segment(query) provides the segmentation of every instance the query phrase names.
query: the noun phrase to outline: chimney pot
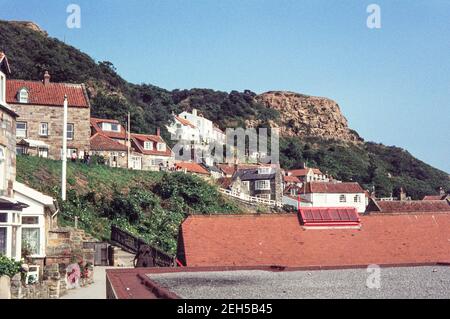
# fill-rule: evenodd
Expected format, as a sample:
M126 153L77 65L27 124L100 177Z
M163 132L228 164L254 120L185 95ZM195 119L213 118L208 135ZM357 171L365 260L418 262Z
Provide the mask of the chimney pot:
M45 71L44 76L44 82L43 80L44 85L46 85L50 83L50 79L51 77L48 71Z

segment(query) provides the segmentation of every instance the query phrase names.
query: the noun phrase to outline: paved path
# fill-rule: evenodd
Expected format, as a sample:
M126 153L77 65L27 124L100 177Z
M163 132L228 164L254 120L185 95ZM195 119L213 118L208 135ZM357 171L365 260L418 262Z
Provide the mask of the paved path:
M113 267L100 267L96 266L94 270L94 283L86 287L70 290L68 290L67 294L60 298L62 299L106 299L106 274L105 270Z

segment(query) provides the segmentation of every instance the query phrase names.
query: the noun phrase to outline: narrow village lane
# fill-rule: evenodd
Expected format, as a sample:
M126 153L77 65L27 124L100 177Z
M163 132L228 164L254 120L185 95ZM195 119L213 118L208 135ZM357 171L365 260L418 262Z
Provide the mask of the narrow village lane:
M69 290L67 294L60 298L62 299L106 299L106 274L105 270L109 268L114 268L112 267L100 267L96 266L94 270L94 283L88 287L80 288L72 290Z

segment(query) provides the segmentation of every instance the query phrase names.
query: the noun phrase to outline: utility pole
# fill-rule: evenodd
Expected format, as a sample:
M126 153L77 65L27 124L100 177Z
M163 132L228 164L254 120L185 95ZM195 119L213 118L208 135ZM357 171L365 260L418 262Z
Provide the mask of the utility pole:
M61 196L62 200L65 201L66 199L66 190L67 168L67 132L68 110L68 104L67 95L65 95L64 98L63 124L63 137L62 158L62 175Z
M131 123L130 125L131 117L130 112L128 112L127 135L128 140L127 145L127 161L128 169L132 168L131 167L130 163L131 149L131 135L130 137Z

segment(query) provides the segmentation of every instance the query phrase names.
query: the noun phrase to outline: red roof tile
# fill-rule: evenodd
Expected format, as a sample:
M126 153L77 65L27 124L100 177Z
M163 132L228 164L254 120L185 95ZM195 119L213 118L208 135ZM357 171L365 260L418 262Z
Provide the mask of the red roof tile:
M90 139L90 146L91 150L96 151L126 151L128 150L127 146L120 143L100 133L95 133Z
M343 193L341 194L348 193L364 193L364 191L358 183L354 182L337 183L317 182L309 182L304 185L300 191L303 193Z
M121 125L119 121L107 119L92 118L90 119L91 127L92 127L94 132L101 133L111 138L120 139L127 139L127 132L125 128ZM100 124L102 123L108 123L117 124L121 126L120 132L118 132L104 131Z
M289 183L301 183L301 181L297 178L299 177L293 176L283 176L284 182Z
M169 157L173 154L171 150L167 144L161 136L155 135L138 134L132 133L131 136L132 144L136 147L136 151L137 151L145 155L150 155L165 156ZM158 143L162 143L166 144L166 150L164 151L159 151L158 152L156 144ZM153 150L145 150L144 147L144 143L146 142L153 142Z
M299 169L289 170L288 173L289 173L293 176L302 177L306 176L309 172L310 171L311 171L315 174L319 175L323 175L323 173L319 170L321 169L313 168L308 168L304 169Z
M187 172L201 174L206 175L210 175L210 174L204 167L197 163L189 162L178 162L180 163L176 163L176 168L180 170L186 170Z
M27 89L29 93L29 104L53 106L63 106L64 100L64 96L67 95L68 99L68 103L70 107L90 108L90 104L84 86L80 84L56 83L49 83L45 85L40 81L8 80L6 86L7 88L6 93L7 103L12 104L19 104L17 97L19 90L23 88Z
M291 267L340 267L375 264L396 264L440 262L450 261L450 214L420 214L418 215L377 215L361 216L362 229L305 229L301 227L297 215L191 216L182 224L181 233L179 252L179 260L186 260L187 266L262 266L279 265Z
M182 124L186 126L190 126L192 128L196 128L196 126L190 122L190 121L179 116L175 116L176 120L177 120Z
M379 201L371 199L367 210L368 212L395 213L412 213L435 212L450 212L450 206L449 202L440 200L436 201Z

